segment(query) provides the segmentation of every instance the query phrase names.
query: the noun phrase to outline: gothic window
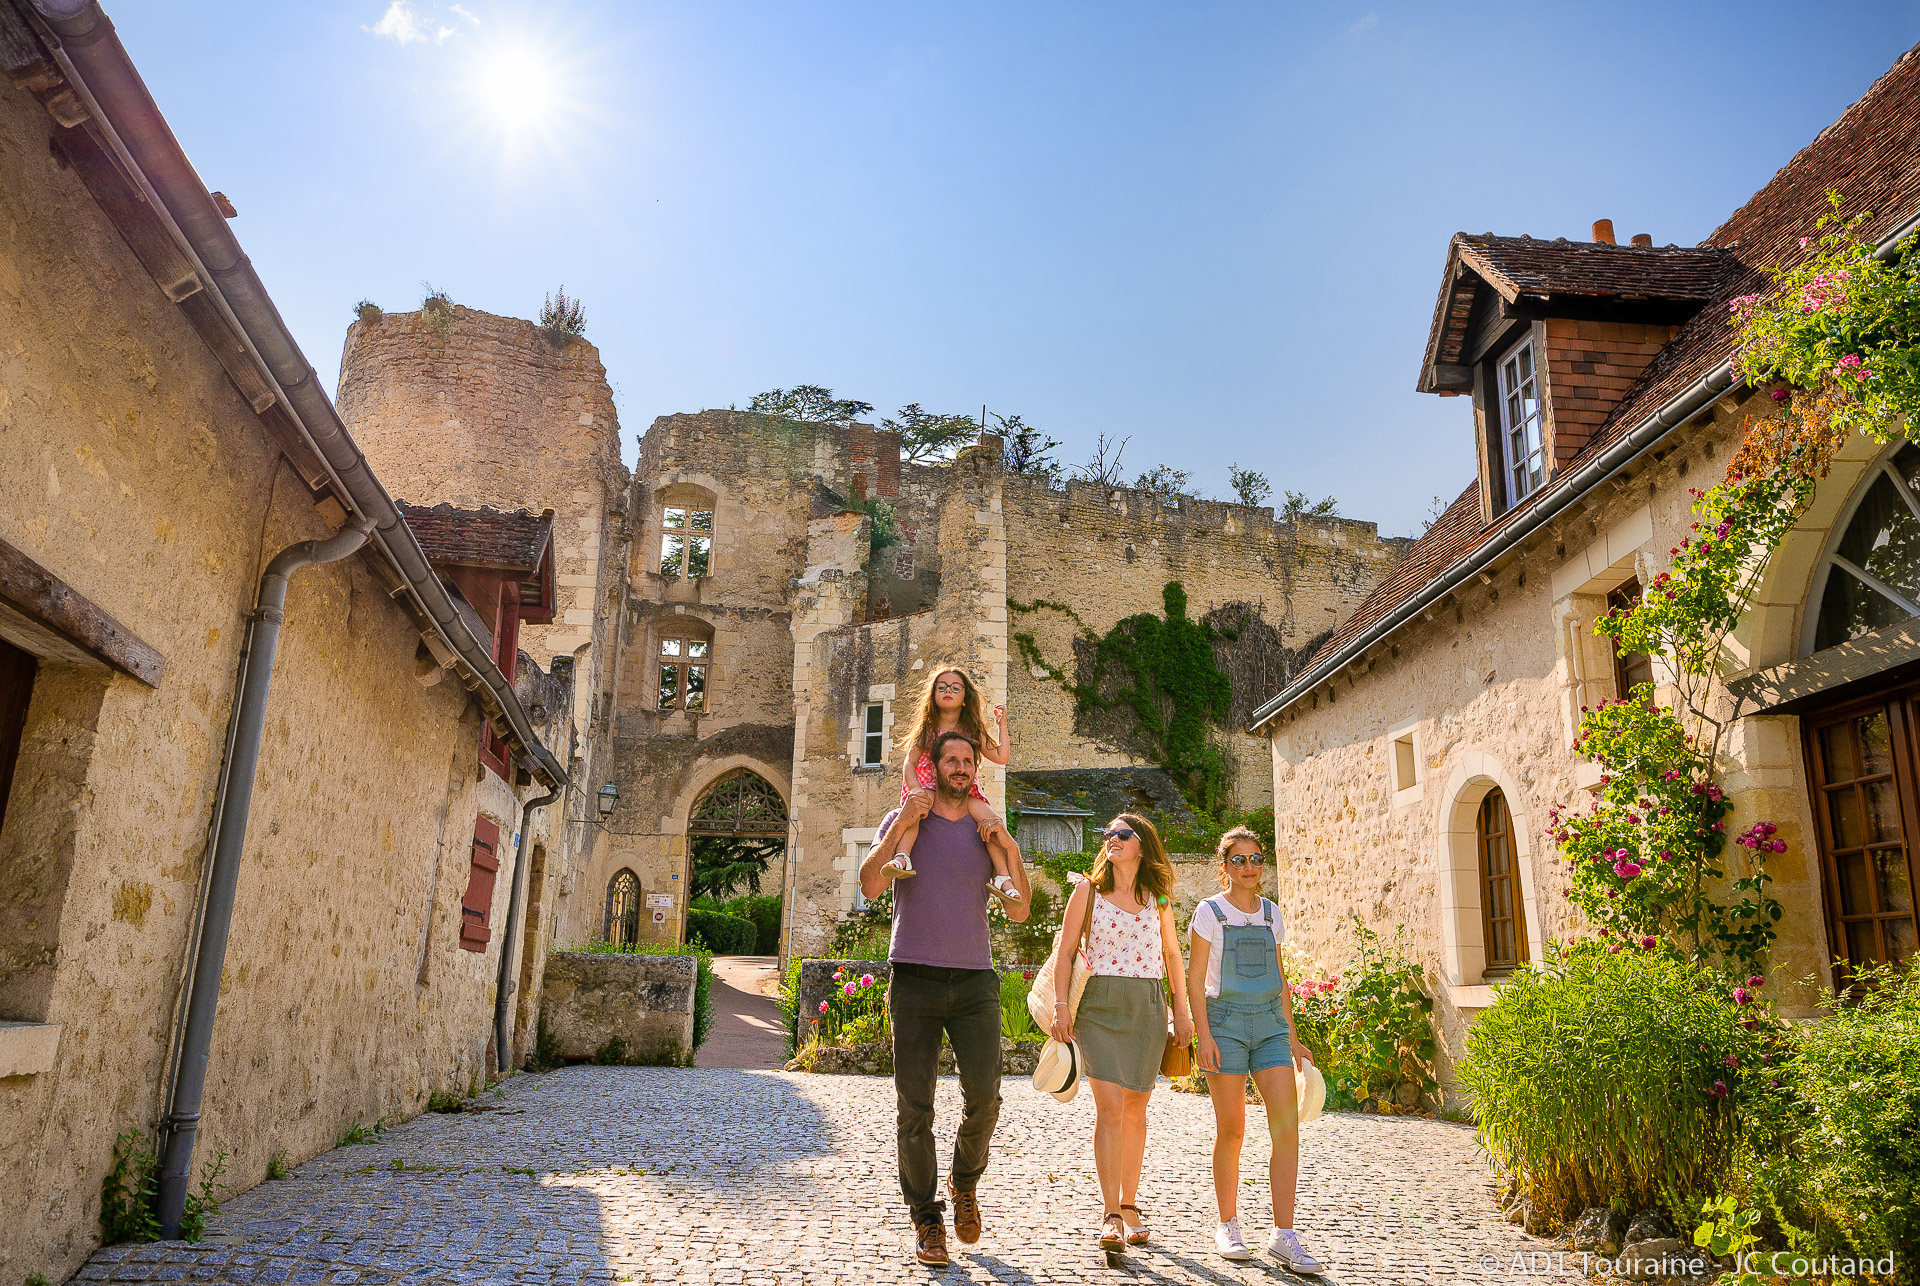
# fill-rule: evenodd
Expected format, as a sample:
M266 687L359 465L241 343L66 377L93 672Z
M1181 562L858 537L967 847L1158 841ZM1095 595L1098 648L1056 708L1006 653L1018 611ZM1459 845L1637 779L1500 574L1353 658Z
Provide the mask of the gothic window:
M710 640L686 634L663 634L660 638L658 711L664 712L680 709L695 712L704 711L711 647Z
M663 576L703 577L709 574L714 528L714 511L710 508L691 508L681 505L668 505L663 508L660 572Z
M1491 790L1481 804L1476 826L1479 855L1480 893L1485 950L1485 973L1494 976L1508 973L1527 957L1526 929L1521 886L1515 861L1511 817L1500 789Z
M743 769L719 781L697 802L689 821L689 835L748 835L784 838L788 827L787 809L778 789L755 773Z
M1819 651L1920 614L1920 466L1920 448L1908 443L1873 467L1863 480L1851 514L1821 570L1823 575L1810 650Z
M605 939L613 945L629 945L638 941L640 904L640 891L637 879L631 871L622 869L611 881L608 888Z
M1524 339L1506 354L1497 365L1509 505L1515 504L1538 489L1544 481L1544 455L1541 406L1530 338Z

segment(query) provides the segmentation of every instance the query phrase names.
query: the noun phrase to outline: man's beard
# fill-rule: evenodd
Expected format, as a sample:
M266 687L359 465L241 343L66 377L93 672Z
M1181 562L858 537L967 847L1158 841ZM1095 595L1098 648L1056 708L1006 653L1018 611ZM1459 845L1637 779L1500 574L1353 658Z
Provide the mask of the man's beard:
M952 784L950 778L942 778L939 787L939 795L942 800L951 803L955 803L967 799L971 792L972 780L970 776L964 784L956 789Z

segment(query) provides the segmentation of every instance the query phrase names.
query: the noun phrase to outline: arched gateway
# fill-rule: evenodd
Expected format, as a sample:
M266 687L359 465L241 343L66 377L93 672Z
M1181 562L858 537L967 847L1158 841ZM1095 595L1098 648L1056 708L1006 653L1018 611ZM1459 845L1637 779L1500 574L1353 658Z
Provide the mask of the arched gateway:
M778 871L785 852L789 821L787 803L773 784L747 768L737 768L716 779L696 801L689 816L687 831L689 846L689 894L694 895L758 888L760 877L768 871Z

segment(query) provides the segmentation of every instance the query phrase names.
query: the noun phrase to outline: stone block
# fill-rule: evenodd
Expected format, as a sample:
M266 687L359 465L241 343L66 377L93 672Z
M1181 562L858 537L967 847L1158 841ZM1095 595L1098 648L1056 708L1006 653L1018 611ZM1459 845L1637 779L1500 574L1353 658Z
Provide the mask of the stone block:
M562 1059L587 1059L617 1036L631 1058L664 1062L687 1056L692 1047L696 961L694 956L665 956L580 952L553 952L547 959L541 1017Z
M53 1065L61 1027L55 1024L0 1021L0 1078L36 1075L50 1070Z
M1585 1210L1574 1222L1571 1237L1571 1248L1576 1251L1590 1252L1605 1256L1613 1256L1619 1250L1626 1232L1627 1222L1625 1215L1606 1206Z

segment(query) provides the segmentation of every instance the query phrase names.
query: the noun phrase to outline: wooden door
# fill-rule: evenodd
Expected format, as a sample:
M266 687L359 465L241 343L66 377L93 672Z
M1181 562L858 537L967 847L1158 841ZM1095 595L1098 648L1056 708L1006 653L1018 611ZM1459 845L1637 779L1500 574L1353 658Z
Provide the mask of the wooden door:
M1920 833L1920 818L1915 812L1920 773L1915 734L1920 725L1920 687L1911 686L1851 702L1804 719L1811 797L1821 852L1822 886L1833 954L1851 961L1897 963L1915 954L1917 933L1913 892L1915 877L1911 837ZM1845 968L1836 971L1836 986L1846 983Z

